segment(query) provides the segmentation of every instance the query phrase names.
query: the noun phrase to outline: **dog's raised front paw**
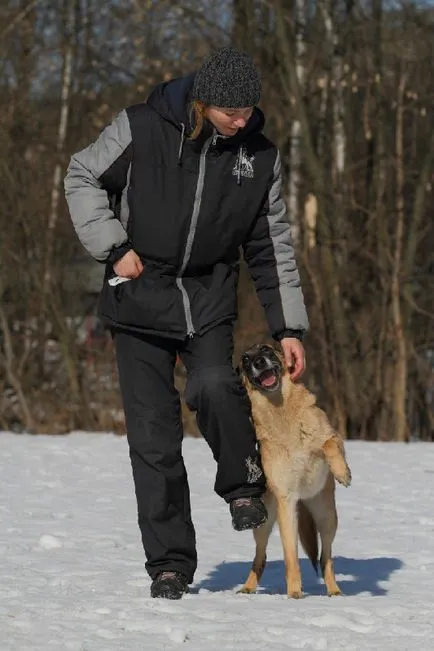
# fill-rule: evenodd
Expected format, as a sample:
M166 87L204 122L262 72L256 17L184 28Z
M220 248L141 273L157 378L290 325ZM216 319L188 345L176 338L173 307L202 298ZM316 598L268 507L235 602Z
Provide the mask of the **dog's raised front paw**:
M350 487L352 479L351 471L348 465L346 465L344 474L340 475L335 475L336 480L341 484L346 487Z

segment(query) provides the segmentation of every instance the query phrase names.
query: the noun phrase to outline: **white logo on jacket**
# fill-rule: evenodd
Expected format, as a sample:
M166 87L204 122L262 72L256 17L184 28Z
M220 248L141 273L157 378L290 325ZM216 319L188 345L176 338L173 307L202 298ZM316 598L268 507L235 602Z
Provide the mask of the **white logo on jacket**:
M255 156L253 155L249 155L245 146L243 145L239 148L239 152L234 166L232 172L233 176L240 176L248 178L254 178L254 170L253 163Z
M263 475L262 471L257 462L258 461L250 456L246 458L246 465L248 473L247 483L256 483Z

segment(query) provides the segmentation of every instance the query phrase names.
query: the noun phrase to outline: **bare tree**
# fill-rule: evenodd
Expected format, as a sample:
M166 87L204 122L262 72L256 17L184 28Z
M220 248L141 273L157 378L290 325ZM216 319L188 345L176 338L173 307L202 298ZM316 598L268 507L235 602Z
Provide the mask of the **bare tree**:
M85 256L74 234L62 195L62 178L71 153L88 144L122 107L144 101L153 84L194 70L209 50L231 43L250 52L261 71L263 83L261 104L266 116L265 132L280 146L288 206L312 329L306 341L308 368L305 380L315 391L338 429L352 437L389 440L434 439L433 393L434 345L434 230L431 211L434 162L432 11L422 3L395 5L376 0L371 3L292 0L126 0L121 3L116 0L4 0L0 14L0 231L0 425L36 431L67 431L74 427L124 430L110 337L101 333L95 311L102 268ZM242 262L235 359L244 346L269 336L264 314ZM188 431L195 423L183 405ZM177 380L182 393L184 380L179 367Z

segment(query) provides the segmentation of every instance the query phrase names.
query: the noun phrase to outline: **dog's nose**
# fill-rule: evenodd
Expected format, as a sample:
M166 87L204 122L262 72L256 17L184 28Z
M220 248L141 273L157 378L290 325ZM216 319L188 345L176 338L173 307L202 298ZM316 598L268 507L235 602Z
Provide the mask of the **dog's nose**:
M254 365L257 370L262 370L266 367L267 363L265 357L261 356L260 356L256 358L255 357Z

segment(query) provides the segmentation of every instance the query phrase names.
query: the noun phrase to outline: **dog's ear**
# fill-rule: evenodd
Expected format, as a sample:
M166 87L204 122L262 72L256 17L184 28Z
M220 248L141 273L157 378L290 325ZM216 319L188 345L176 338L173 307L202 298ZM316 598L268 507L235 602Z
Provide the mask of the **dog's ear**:
M281 372L282 378L286 376L289 376L289 371L280 343L276 344L275 352L278 359L280 363L281 368Z
M247 393L250 387L250 382L248 378L246 373L243 370L241 364L241 360L236 368L236 372L238 375L241 382Z
M273 339L267 343L277 355L279 358L279 360L282 356L282 349L280 344L281 343Z
M276 354L276 355L281 363L282 367L282 372L284 373L287 369L287 367L282 349L280 342L274 342L273 349Z
M239 378L241 382L244 386L248 386L246 384L248 381L246 375L242 369L241 364L241 362L235 367L235 371Z

